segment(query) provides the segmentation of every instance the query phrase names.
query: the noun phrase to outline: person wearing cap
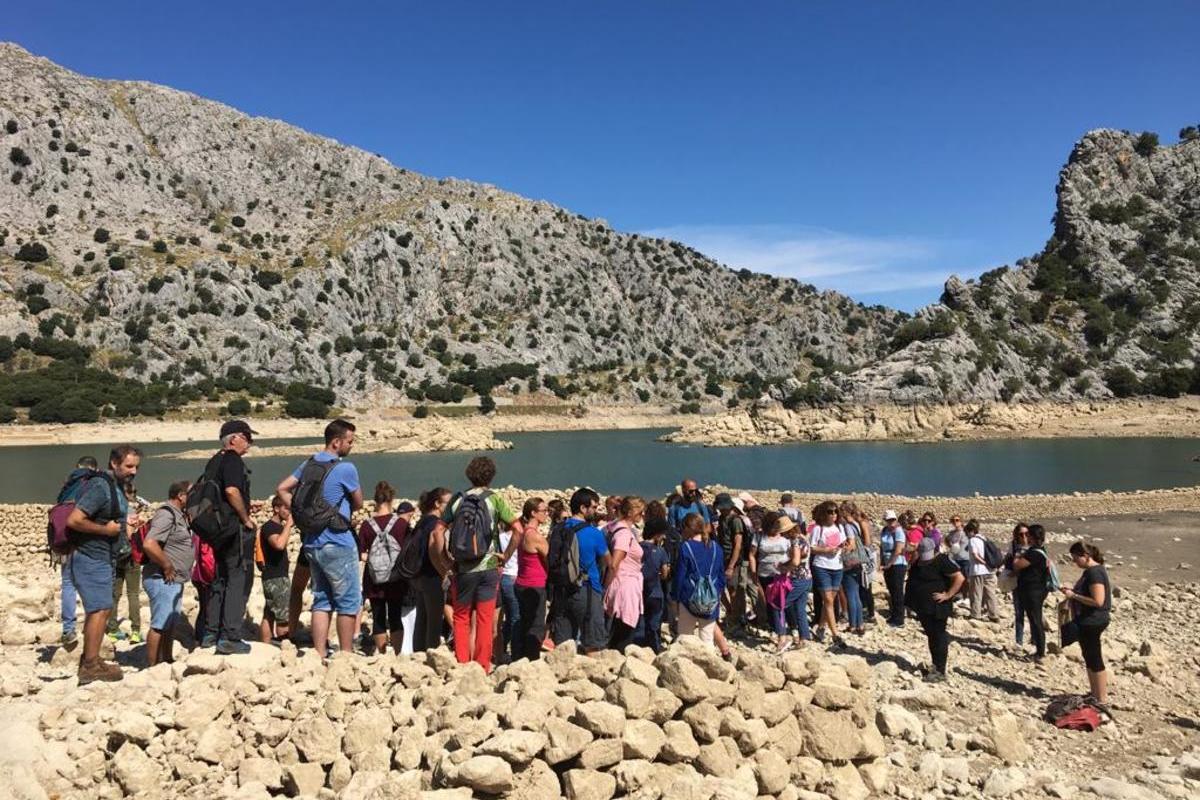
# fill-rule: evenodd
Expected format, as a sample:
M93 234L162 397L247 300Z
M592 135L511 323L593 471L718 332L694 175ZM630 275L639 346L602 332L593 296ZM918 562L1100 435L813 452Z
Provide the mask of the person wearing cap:
M663 650L661 632L665 602L664 585L670 575L670 559L663 545L670 526L665 517L647 515L644 522L642 547L643 593L643 614L635 642L658 653Z
M252 445L256 433L245 420L230 419L221 426L219 434L221 449L210 461L205 474L211 469L220 488L224 517L231 529L219 549L214 547L216 575L212 583L206 608L205 635L200 647L215 647L217 653L227 655L250 653L250 646L242 639L241 629L252 584L256 528L250 516L250 483L243 457Z
M802 510L794 504L794 496L790 493L783 493L780 497L780 507L779 511L798 525L803 533L805 528L805 522Z
M924 537L918 545L916 558L909 570L905 592L905 605L916 613L928 642L932 665L926 676L927 682L944 682L947 678L946 672L949 644L947 625L952 612L952 600L965 584L965 577L953 560L945 553L939 553L937 543L930 537Z
M884 516L884 523L879 535L880 541L880 560L889 597L889 612L887 622L890 627L903 627L905 619L903 600L906 573L908 564L906 553L907 543L906 533L900 524L896 510L888 509Z
M718 514L717 527L717 540L722 550L725 569L726 587L723 602L726 613L726 623L724 627L732 634L744 626L747 608L746 601L746 588L750 578L747 559L750 534L735 499L728 493L722 492L715 495L714 506Z

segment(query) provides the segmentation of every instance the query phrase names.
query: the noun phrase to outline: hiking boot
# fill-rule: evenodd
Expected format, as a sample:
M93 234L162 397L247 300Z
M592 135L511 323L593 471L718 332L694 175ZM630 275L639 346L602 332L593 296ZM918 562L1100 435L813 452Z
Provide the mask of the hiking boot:
M115 682L123 679L123 673L119 666L113 663L107 662L98 657L90 660L81 660L78 671L78 685L84 685L94 681Z
M247 642L238 640L223 640L216 644L216 653L222 655L244 655L251 653L251 647Z
M216 636L206 635L202 639L199 645L200 648L211 648L216 647L217 643Z
M77 633L73 631L72 632L62 634L61 643L62 648L68 652L71 652L78 646L79 640Z

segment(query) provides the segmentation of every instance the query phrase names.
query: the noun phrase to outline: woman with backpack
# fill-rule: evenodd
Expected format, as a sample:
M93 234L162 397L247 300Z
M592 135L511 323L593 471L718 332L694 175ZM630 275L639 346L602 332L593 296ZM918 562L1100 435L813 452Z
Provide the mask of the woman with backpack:
M721 594L725 587L724 555L721 547L709 538L707 525L699 513L691 512L684 517L681 533L681 542L671 588L671 597L678 605L678 635L696 635L707 644L714 645Z
M376 653L384 654L390 638L393 654L407 654L413 652L416 606L408 581L391 581L387 579L408 533L407 521L393 512L394 490L386 481L380 481L374 489L375 514L362 523L358 531L359 549L364 565L362 582L364 598L369 601L372 621L372 634Z
M1015 593L1024 616L1028 621L1035 652L1026 659L1040 664L1046 653L1046 641L1043 617L1043 606L1051 587L1051 564L1044 548L1045 528L1035 523L1028 528L1028 548L1013 559L1012 565L1017 577Z
M756 580L767 607L771 625L776 637L777 652L781 654L791 649L792 644L788 635L787 616L787 603L792 587L789 569L792 541L787 537L796 527L795 523L784 514L768 514L763 521L765 528L764 534L752 542L749 554L750 569Z
M623 653L633 641L644 609L642 561L644 552L637 531L644 517L645 503L640 497L629 496L621 499L617 513L619 517L610 524L611 540L611 560L607 571L604 598L604 610L612 623L608 647Z
M1078 638L1086 668L1090 693L1087 699L1111 717L1107 704L1107 676L1101 648L1101 635L1110 622L1112 591L1102 552L1096 547L1078 540L1070 548L1071 559L1083 572L1072 588L1062 587L1061 591L1069 603L1072 619L1064 629L1063 644L1069 644L1069 638Z
M546 603L547 561L549 544L543 529L550 516L550 508L546 501L538 496L525 501L522 516L523 534L516 553L517 574L514 587L519 612L512 634L512 658L516 660L525 658L531 661L539 659L546 630Z
M865 633L861 592L864 581L864 570L868 564L869 559L858 518L858 508L853 502L845 501L838 507L837 523L845 538L845 548L842 554L843 565L842 589L844 594L848 620L848 631L860 636Z
M421 569L411 583L417 603L415 625L414 652L422 652L439 647L444 619L444 598L443 581L450 571L450 565L446 555L443 529L438 524L452 496L450 489L438 487L422 493L418 503L419 518L411 534L417 538L424 550Z

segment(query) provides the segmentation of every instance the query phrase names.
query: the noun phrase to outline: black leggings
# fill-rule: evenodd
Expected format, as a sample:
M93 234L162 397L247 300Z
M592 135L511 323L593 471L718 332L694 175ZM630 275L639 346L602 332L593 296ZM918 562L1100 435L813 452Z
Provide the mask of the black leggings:
M398 600L393 600L369 598L372 622L372 635L378 636L402 630L402 603Z
M442 580L439 576L422 574L413 579L413 588L417 602L417 609L414 633L413 648L415 652L421 652L437 648L440 644L442 627L444 619L443 613L444 597L442 586Z
M514 589L519 610L519 614L513 635L513 659L525 658L532 661L539 659L546 628L546 587L527 587L518 585Z
M1046 652L1046 638L1043 617L1043 606L1047 595L1045 591L1026 590L1019 592L1021 611L1029 623L1031 639L1036 649L1036 657L1043 657Z
M1105 666L1102 655L1101 635L1108 625L1078 625L1079 642L1084 662L1089 672L1097 673L1105 671Z
M636 626L631 626L618 618L614 617L611 621L611 632L608 644L609 649L616 650L623 653L630 644L633 644L637 628Z
M918 618L927 638L934 670L945 674L948 657L949 637L947 630L948 618L932 614L921 614Z

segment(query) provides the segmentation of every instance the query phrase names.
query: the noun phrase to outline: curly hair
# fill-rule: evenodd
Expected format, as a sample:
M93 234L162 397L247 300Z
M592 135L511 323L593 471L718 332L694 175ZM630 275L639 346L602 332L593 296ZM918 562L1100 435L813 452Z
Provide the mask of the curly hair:
M484 456L479 456L472 459L468 464L465 471L465 476L473 487L489 486L496 475L496 464L491 458Z

